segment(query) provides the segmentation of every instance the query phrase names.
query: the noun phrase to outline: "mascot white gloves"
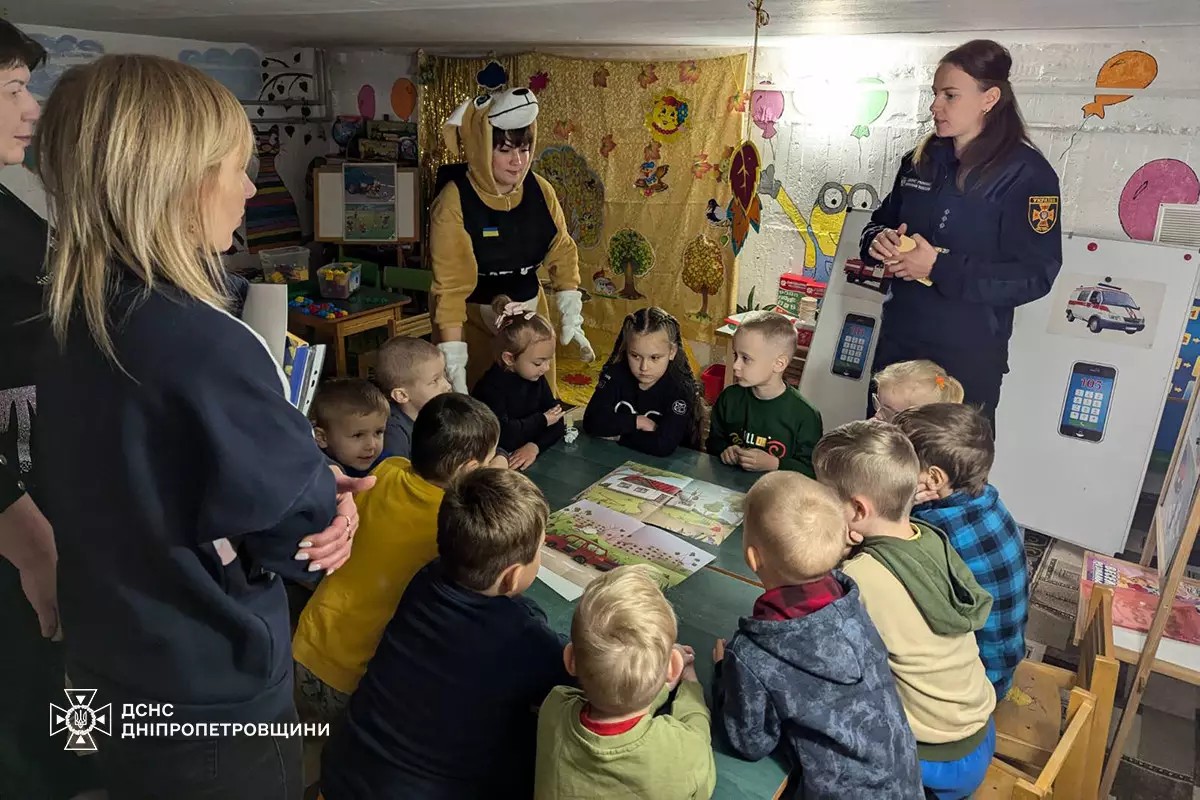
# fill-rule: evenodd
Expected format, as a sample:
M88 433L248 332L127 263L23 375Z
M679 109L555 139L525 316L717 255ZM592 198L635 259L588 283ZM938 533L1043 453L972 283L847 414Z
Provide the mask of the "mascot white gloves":
M595 357L594 350L583 333L582 296L579 290L566 290L557 292L555 296L557 306L561 319L561 342L566 343L576 342L579 346L581 358L584 362L591 362Z
M465 394L467 393L466 377L466 368L468 361L468 350L466 342L460 341L440 342L437 346L444 356L446 363L446 372L455 392Z

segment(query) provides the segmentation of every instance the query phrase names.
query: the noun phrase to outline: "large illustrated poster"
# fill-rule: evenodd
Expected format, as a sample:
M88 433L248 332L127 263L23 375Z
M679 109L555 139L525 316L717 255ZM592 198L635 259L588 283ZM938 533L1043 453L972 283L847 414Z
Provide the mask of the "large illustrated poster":
M1117 553L1124 548L1174 369L1180 340L1189 317L1198 268L1182 249L1150 243L1067 237L1063 242L1064 265L1048 296L1016 309L1009 349L1009 372L1004 378L997 416L996 459L990 478L1019 524L1101 553Z
M1093 585L1107 586L1113 590L1113 626L1143 633L1149 630L1160 599L1159 576L1156 569L1087 552L1084 559L1084 568L1080 590L1080 619L1086 618L1087 605ZM1179 584L1164 634L1167 638L1192 644L1200 644L1200 582L1185 578Z

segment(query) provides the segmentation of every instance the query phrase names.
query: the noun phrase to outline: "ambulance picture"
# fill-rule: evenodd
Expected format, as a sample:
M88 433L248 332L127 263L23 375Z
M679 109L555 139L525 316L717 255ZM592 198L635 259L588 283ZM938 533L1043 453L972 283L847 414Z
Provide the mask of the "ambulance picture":
M1085 323L1091 332L1098 333L1104 329L1124 330L1129 335L1145 329L1146 322L1140 308L1132 296L1117 286L1107 283L1100 284L1080 286L1070 293L1065 313L1068 322L1080 321Z

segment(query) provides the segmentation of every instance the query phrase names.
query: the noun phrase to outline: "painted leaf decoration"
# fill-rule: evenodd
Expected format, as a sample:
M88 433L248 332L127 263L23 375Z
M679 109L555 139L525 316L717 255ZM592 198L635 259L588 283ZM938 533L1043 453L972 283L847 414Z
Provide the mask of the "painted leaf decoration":
M310 133L306 133L303 139L305 145L310 144L314 136Z
M308 92L308 85L307 81L302 81L297 82L299 87L302 92Z
M302 53L298 52L294 54L293 61L295 63L299 63L301 60L301 54Z
M287 125L283 128L285 133L289 138L293 136L295 132L295 127L292 125Z
M761 163L758 151L753 142L746 140L733 156L730 172L730 181L734 197L737 203L743 211L748 210L756 196Z

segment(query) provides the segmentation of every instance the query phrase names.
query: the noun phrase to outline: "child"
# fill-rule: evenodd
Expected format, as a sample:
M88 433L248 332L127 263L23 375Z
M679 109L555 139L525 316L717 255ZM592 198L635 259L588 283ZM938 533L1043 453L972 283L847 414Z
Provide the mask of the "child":
M960 383L937 364L928 360L915 360L891 364L875 374L874 379L876 390L871 399L875 419L890 421L900 412L906 409L933 403L962 403L965 391Z
M781 472L759 478L746 497L743 547L746 561L767 589L730 643L716 642L714 688L715 708L735 752L754 761L769 755L783 738L793 762L801 767L801 783L796 797L845 797L857 800L923 800L915 739L906 721L887 659L887 650L859 600L859 589L852 579L834 570L848 550L848 530L841 504L829 489L800 474Z
M330 460L337 463L346 475L353 477L364 477L385 457L384 438L389 412L387 399L377 386L364 379L354 378L336 378L322 382L315 396L310 411L316 442Z
M437 347L425 340L406 336L397 336L388 340L379 348L377 356L376 381L388 398L390 410L386 428L384 446L391 455L408 458L411 452L411 440L414 421L420 411L429 400L452 390L446 375L445 357Z
M834 490L842 502L852 534L862 539L857 553L842 568L859 586L861 600L887 648L897 689L917 742L922 781L929 796L942 800L968 797L982 782L993 754L996 735L991 715L996 703L994 691L985 674L974 635L986 620L992 602L940 530L908 518L921 467L910 442L895 425L878 421L858 421L843 426L822 437L812 457L818 479Z
M584 430L591 436L614 439L624 446L656 456L668 456L682 443L697 447L699 443L699 400L696 382L686 360L678 324L674 317L660 308L649 307L626 316L608 362L603 369L596 389L587 407L583 421Z
M549 510L541 492L526 476L514 471L483 468L457 478L447 488L438 517L437 547L439 558L422 569L409 584L352 699L343 726L335 730L322 755L322 790L325 800L360 800L364 798L439 798L447 800L529 798L533 791L537 708L554 686L571 680L563 665L563 640L549 628L538 605L520 596L535 580Z
M420 568L436 557L437 518L445 486L454 478L487 463L494 453L500 427L493 414L481 402L462 395L444 394L429 400L413 424L412 459L388 458L375 469L376 485L356 498L360 520L352 557L344 566L321 582L303 612L292 644L296 663L298 706L305 719L327 721L338 717L358 684L407 585Z
M628 797L661 800L711 797L717 778L710 737L710 716L693 665L694 653L676 644L677 625L674 613L646 566L626 566L615 569L592 582L585 591L574 614L570 641L563 655L567 670L578 678L582 690L557 686L542 704L538 722L535 799ZM677 684L678 690L670 714L656 715Z
M797 390L784 383L783 375L796 351L797 335L792 323L783 315L765 311L748 314L734 335L735 360L733 367L736 383L724 389L714 407L707 447L709 454L720 456L723 462L750 471L762 472L780 469L796 471L812 476L812 448L822 435L821 415L803 399Z
M485 403L497 416L501 424L500 447L509 454L509 467L524 470L533 464L539 454L561 440L565 433L564 411L555 398L545 377L552 364L555 351L554 329L546 319L501 294L492 304L497 316L497 360L475 385L472 395Z
M936 498L913 509L913 515L922 522L942 529L979 583L993 598L991 613L976 636L981 658L998 699L1003 699L1011 686L1014 670L1025 656L1024 631L1027 619L1028 580L1021 530L987 480L994 456L994 444L988 420L973 406L943 403L908 409L897 416L894 423L910 438L921 464L921 486Z

